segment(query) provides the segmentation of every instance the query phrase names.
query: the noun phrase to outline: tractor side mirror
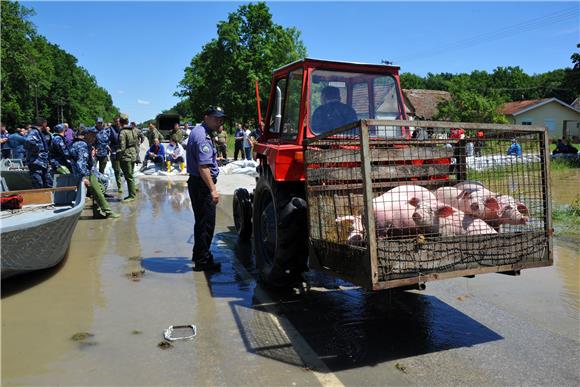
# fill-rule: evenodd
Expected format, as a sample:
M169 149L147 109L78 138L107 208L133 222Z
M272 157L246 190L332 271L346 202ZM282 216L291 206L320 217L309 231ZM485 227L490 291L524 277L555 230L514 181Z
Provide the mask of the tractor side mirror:
M281 116L282 104L282 91L279 86L276 86L276 106L275 115L274 128L273 132L279 133L280 131L281 122L282 114Z

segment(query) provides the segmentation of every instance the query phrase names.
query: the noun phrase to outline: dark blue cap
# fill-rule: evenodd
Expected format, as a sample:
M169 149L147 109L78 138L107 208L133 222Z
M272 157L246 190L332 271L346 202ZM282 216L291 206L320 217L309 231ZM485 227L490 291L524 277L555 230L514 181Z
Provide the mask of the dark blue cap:
M210 107L206 110L205 115L211 116L219 118L227 117L226 116L224 111L221 107L217 107L213 106L211 107Z

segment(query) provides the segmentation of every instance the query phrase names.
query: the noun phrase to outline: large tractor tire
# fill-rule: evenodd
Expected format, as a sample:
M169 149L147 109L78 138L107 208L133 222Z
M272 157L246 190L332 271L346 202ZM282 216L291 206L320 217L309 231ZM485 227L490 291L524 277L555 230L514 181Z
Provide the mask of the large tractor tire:
M240 240L245 241L250 239L252 232L252 202L251 197L247 190L243 188L240 188L234 191L233 206L234 224Z
M301 273L307 270L307 258L308 254L307 241L306 204L303 198L303 186L293 183L278 183L273 180L269 171L261 172L255 191L253 205L253 227L256 264L261 281L269 287L278 288L288 288L301 279Z

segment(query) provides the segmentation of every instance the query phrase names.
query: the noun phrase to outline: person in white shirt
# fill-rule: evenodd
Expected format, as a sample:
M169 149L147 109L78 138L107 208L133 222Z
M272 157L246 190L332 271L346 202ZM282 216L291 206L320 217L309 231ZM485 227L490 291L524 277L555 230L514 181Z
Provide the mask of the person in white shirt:
M184 159L185 153L183 148L181 144L176 142L175 140L171 139L166 153L166 157L167 171L170 172L172 168L172 163L179 163L179 168L180 172L184 172Z
M246 160L251 160L251 149L252 145L251 138L251 133L252 133L248 128L247 126L244 126L243 143L244 152L245 154Z

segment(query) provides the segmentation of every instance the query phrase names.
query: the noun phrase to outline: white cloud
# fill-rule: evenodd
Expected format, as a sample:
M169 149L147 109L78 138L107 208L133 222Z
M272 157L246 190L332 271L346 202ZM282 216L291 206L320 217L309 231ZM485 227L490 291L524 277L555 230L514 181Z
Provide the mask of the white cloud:
M150 105L150 101L149 101L138 99L137 102L138 104L143 105Z

